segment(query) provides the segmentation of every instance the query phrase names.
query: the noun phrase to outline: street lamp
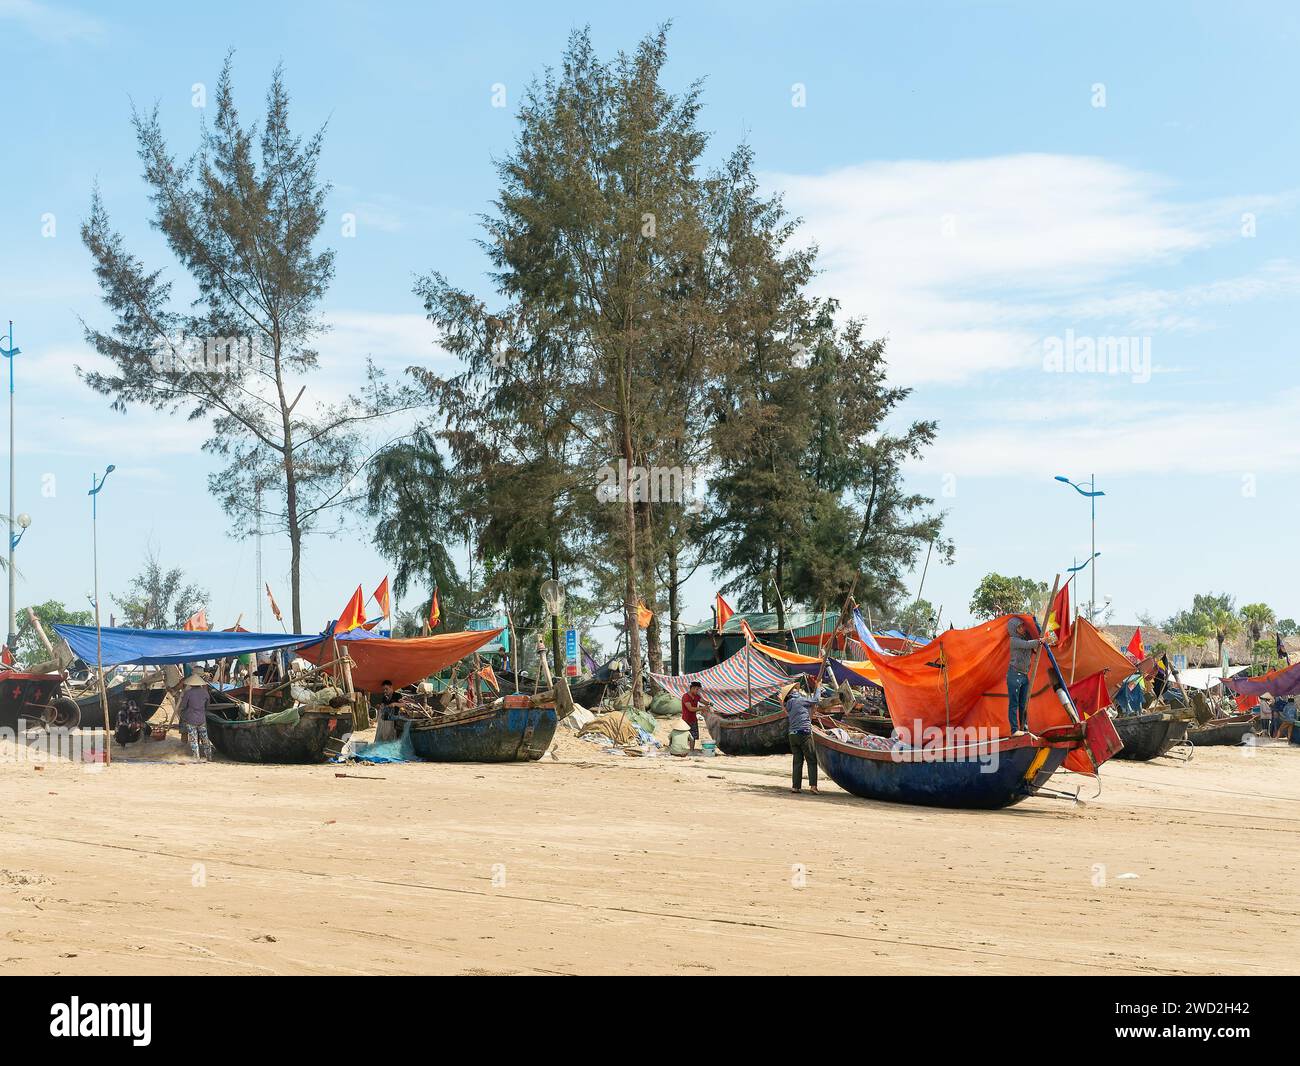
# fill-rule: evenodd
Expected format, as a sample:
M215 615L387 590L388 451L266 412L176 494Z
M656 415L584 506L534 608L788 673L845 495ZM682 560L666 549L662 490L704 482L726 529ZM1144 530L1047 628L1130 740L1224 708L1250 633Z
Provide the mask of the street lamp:
M93 598L97 636L97 663L98 679L104 723L105 762L111 762L111 755L109 713L102 658L102 635L100 618L97 559L97 499L107 477L116 468L110 463L101 478L92 473L92 487L88 493L92 499L92 549L94 584Z
M1057 475L1055 480L1069 485L1082 495L1089 498L1091 509L1091 556L1086 565L1091 565L1092 569L1091 577L1092 585L1089 613L1089 621L1094 622L1096 599L1096 581L1095 560L1099 554L1096 550L1095 527L1096 509L1096 498L1106 493L1095 489L1095 474L1090 475L1089 488L1086 489L1065 476Z
M14 565L14 549L17 544L14 533L15 517L15 443L14 420L14 358L22 351L13 344L13 324L11 319L8 324L7 346L0 348L0 354L9 362L9 412L10 416L9 467L9 499L8 518L9 540L8 567L9 589L7 645L12 652L16 652L17 643L15 598L16 580Z

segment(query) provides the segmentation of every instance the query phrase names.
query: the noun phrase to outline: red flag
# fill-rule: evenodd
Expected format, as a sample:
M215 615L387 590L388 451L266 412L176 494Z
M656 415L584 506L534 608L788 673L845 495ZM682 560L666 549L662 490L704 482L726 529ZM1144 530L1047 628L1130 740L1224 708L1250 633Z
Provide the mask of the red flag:
M1070 609L1069 585L1068 583L1059 590L1052 604L1047 623L1047 632L1056 631L1058 643L1068 638L1072 628L1072 621Z
M188 618L181 628L186 631L205 631L209 628L206 618L206 608L201 608L200 610Z
M1069 686L1070 697L1081 717L1085 719L1112 704L1105 681L1106 670L1101 670L1080 680Z
M282 615L273 596L268 583L266 586L266 593L270 602L271 609L276 620L279 622L283 621Z
M384 617L388 617L391 613L389 586L388 577L386 576L374 593L373 597L381 609L381 612Z
M756 636L746 619L742 618L740 622L740 628L747 644L752 644L756 640Z
M7 643L0 652L0 664L11 666L15 663L13 653Z
M729 606L720 594L715 595L715 607L717 619L716 624L717 629L721 631L734 613L733 609Z
M1145 654L1140 626L1138 627L1126 648L1135 661L1140 661L1145 658Z
M499 691L499 682L491 666L485 663L476 675L481 678L495 691Z
M654 615L652 611L646 607L643 600L638 600L637 613L637 624L639 628L647 628L653 619Z
M364 602L362 587L359 585L341 613L336 623L335 632L340 633L347 632L365 624Z
M437 587L435 587L432 595L428 620L428 625L430 629L436 628L440 620L440 609L438 591Z

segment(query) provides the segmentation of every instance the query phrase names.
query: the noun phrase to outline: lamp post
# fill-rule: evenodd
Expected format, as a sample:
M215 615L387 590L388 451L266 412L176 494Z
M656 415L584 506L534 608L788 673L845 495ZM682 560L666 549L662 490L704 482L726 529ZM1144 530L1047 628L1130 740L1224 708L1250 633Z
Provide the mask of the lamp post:
M92 473L92 487L88 493L92 499L92 548L94 588L93 597L97 638L97 663L98 681L104 724L105 762L111 762L111 754L109 712L102 660L102 637L100 615L97 558L97 499L107 477L116 467L110 463L101 478Z
M1091 511L1091 556L1086 565L1091 565L1091 581L1092 585L1088 619L1090 623L1095 622L1096 590L1096 581L1095 560L1099 554L1096 550L1096 540L1095 536L1096 526L1096 498L1106 493L1095 489L1095 474L1090 475L1089 488L1085 488L1062 475L1056 475L1055 480L1069 485L1082 495L1090 499Z
M9 590L7 644L11 652L16 653L17 637L16 633L14 549L18 543L14 533L15 519L15 476L14 381L14 358L22 351L15 346L13 338L13 324L11 319L8 324L7 345L0 348L0 354L7 358L9 365L9 504L7 517L9 534L8 571Z

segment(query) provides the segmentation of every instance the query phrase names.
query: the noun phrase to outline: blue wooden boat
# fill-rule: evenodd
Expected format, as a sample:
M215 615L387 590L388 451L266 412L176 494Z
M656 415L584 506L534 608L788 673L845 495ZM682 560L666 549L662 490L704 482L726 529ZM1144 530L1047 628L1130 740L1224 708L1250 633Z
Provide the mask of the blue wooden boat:
M1018 803L1041 790L1069 752L1085 743L1083 726L1063 726L1045 732L1042 736L1005 737L942 750L918 749L874 750L837 739L817 726L813 731L819 767L838 785L855 796L897 803L958 808L997 809Z
M557 727L556 707L501 707L492 705L475 712L448 718L411 721L408 733L413 750L422 759L439 762L514 762L540 759L549 747Z

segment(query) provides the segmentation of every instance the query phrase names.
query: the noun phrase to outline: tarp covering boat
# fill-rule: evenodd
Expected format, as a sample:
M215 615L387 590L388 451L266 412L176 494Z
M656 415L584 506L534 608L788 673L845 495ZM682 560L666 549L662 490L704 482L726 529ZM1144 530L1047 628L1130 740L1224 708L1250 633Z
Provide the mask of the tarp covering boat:
M918 650L903 656L878 655L868 649L868 656L880 674L890 715L896 727L906 736L915 737L918 730L943 730L947 727L984 730L989 735L1006 735L1010 732L1006 678L1010 657L1009 618L1027 618L1031 632L1037 632L1036 624L1025 616L1003 616L970 628L948 630ZM1073 721L1051 687L1046 656L1038 655L1031 680L1028 707L1029 730L1038 735L1053 727L1070 725ZM1093 773L1093 767L1085 751L1070 751L1065 766L1080 773ZM1080 649L1080 679L1095 687L1091 671L1081 671L1086 652Z
M102 662L106 665L134 664L147 665L167 665L234 657L261 651L290 649L321 640L321 635L283 634L217 631L148 630L108 626L98 631L94 626L79 626L56 623L53 628L65 640L76 655L88 663L98 662L97 632L102 634Z
M1239 678L1235 677L1225 678L1224 683L1229 689L1241 695L1256 696L1267 694L1277 697L1291 696L1300 693L1300 662L1277 668L1264 674L1251 677Z
M1124 654L1114 647L1100 631L1085 618L1077 618L1071 626L1069 636L1052 650L1064 679L1069 685L1100 671L1104 671L1107 690L1112 699L1125 679L1137 672L1137 668ZM1036 690L1046 683L1046 674L1041 672L1032 687Z
M776 695L779 689L789 681L789 676L761 654L746 646L716 666L700 671L676 676L651 673L651 677L666 691L680 697L687 692L692 682L699 681L704 689L705 698L712 702L715 710L725 713L742 713L749 710L751 704Z
M846 681L853 686L872 684L877 686L881 684L879 673L870 661L841 660L828 657L826 661L826 671L838 683ZM822 668L822 658L818 656L808 656L756 641L752 646L764 654L788 667L791 671L816 675Z
M363 630L355 629L337 636L337 641L353 661L352 682L357 691L378 692L384 680L390 680L398 688L420 681L450 666L495 640L504 630L499 628L490 630L475 630L412 638L384 638ZM327 639L301 649L297 654L315 664L329 663L336 658L331 641Z

